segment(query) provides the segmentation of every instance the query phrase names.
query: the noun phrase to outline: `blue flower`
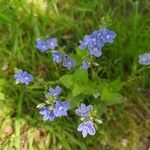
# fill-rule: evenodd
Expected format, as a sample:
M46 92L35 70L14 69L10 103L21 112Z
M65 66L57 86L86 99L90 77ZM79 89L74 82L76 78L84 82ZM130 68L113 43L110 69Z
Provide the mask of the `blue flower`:
M24 71L21 69L20 69L17 71L19 72L14 75L14 80L15 78L17 84L18 83L20 82L26 85L27 85L33 80L33 76L25 71Z
M101 49L100 49L96 47L92 47L94 48L90 48L90 54L96 57L100 57L102 54L102 53Z
M143 65L150 65L150 53L146 53L144 54L139 56L139 63Z
M76 114L82 117L84 117L88 115L89 115L89 114L93 108L93 106L91 105L86 106L84 103L81 103L81 106L77 109L76 110Z
M79 41L80 45L80 47L79 45L80 49L84 50L85 49L87 48L89 43L91 40L91 39L90 35L85 35L83 40L81 40Z
M48 50L49 48L46 42L46 41L39 39L37 39L37 41L36 48L40 50L42 52L44 52Z
M82 123L78 126L77 130L82 132L83 137L86 137L88 133L90 135L95 135L96 129L95 131L95 127L94 127L92 122L91 121L87 121L83 123Z
M47 120L52 121L55 119L55 116L53 112L53 109L51 109L47 106L45 107L43 107L39 112L42 116L43 114L43 120Z
M69 56L68 55L66 56L65 57L63 61L63 66L68 69L70 69L76 65L75 61Z
M70 106L68 102L64 102L56 101L56 103L55 107L53 111L55 116L58 117L63 116L67 116L67 111L70 107Z
M58 97L61 93L61 87L60 86L56 86L54 90L54 88L49 88L50 95L57 98L55 99L58 99Z
M86 61L83 61L82 64L82 66L81 66L83 70L88 70L88 69L90 66L90 62Z
M53 61L57 63L61 63L62 61L62 56L63 56L61 52L54 52L52 53Z
M104 45L104 44L101 38L101 31L99 30L94 32L90 35L91 40L90 40L88 45L89 49L96 47L97 49L101 49Z
M49 49L54 50L58 45L58 40L55 38L48 38L46 41L47 45Z
M19 83L22 76L23 69L22 71L22 69L18 69L17 73L15 74L14 75L14 79L15 79L17 83Z
M80 40L79 43L80 43L79 47L82 51L83 50L87 48L87 45L85 41L84 40Z
M113 43L113 39L116 37L116 33L107 29L102 29L102 31L101 38L104 43L108 43L106 42L110 43Z

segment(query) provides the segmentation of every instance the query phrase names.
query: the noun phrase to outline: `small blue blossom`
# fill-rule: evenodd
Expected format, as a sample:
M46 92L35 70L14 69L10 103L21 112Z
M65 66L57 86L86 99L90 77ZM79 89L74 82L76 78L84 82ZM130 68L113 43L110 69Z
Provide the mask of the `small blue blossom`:
M61 52L54 52L52 53L53 61L57 63L61 63L62 61L62 56L63 56Z
M86 106L84 103L81 103L81 106L77 109L76 110L76 114L82 117L84 117L88 115L89 115L89 114L93 108L93 106L91 105Z
M63 66L68 69L70 69L76 65L75 61L69 56L68 55L66 56L65 57L63 61Z
M70 107L70 106L68 102L64 102L56 101L56 104L54 110L53 109L54 114L56 117L67 116L67 111Z
M83 50L87 48L87 45L85 41L84 40L80 40L79 43L80 43L79 47L82 51Z
M90 135L95 135L96 129L95 131L95 127L94 127L92 122L90 121L85 121L87 122L82 123L78 126L77 130L82 132L82 136L85 137L86 137L88 133Z
M90 48L90 54L96 57L100 57L102 54L102 53L101 49L100 49L96 47L92 47L94 48Z
M86 61L83 61L82 64L82 66L81 66L83 70L88 70L88 69L90 66L90 62Z
M22 69L18 69L17 73L15 74L14 75L14 80L15 78L17 85L19 83L22 76L23 70Z
M139 56L139 63L143 65L150 65L150 53L146 53L144 54Z
M19 72L14 75L14 80L15 78L17 84L18 83L20 82L26 85L27 85L33 80L33 76L25 71L24 71L21 69L20 69L17 71Z
M58 40L55 38L48 38L46 41L47 44L49 49L54 50L58 45Z
M37 39L36 48L40 50L42 52L44 52L48 50L49 48L46 42L46 41L39 39Z
M50 95L54 97L56 97L57 100L58 98L58 97L61 93L61 87L59 86L54 87L56 88L49 88Z
M80 45L80 47L79 45L80 49L84 50L85 49L87 48L89 43L91 40L91 39L90 35L85 35L83 40L81 40L79 41Z
M107 29L102 29L102 31L101 38L104 43L108 43L106 42L110 43L113 43L113 39L116 37L116 33Z
M89 49L96 47L97 49L101 49L104 45L104 44L101 38L101 32L99 29L98 31L94 31L90 36L91 40L89 42L89 46L88 44Z
M43 107L39 112L42 116L43 114L43 120L47 120L52 121L55 119L55 116L53 112L53 109L52 109L47 106L45 107Z

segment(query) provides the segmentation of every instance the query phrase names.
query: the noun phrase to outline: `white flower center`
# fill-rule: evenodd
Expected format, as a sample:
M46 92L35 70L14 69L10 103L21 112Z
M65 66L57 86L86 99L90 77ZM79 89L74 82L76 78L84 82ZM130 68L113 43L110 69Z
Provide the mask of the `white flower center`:
M61 106L60 105L59 110L62 110L64 108Z
M27 80L30 78L26 77L23 79Z
M106 38L108 39L110 36L111 35L107 35Z
M93 38L94 43L96 40L96 38Z
M46 49L46 46L44 45L43 44L42 49Z
M59 55L57 55L56 58L59 59Z
M97 51L97 48L95 46L94 51Z

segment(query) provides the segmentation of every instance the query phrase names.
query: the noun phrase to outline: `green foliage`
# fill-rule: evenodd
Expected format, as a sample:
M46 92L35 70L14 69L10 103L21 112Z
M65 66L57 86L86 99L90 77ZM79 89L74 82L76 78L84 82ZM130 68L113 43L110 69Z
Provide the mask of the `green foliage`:
M3 90L3 86L4 87L6 83L5 79L0 79L0 101L3 100L5 100L5 95L2 90Z
M121 103L122 98L119 92L120 92L121 89L123 85L118 79L112 82L102 82L101 89L101 100L107 104L108 105L116 104Z
M0 60L0 107L0 122L1 126L0 133L0 149L25 149L24 144L20 141L24 141L30 149L70 149L74 150L79 149L87 149L91 150L95 149L128 150L146 149L148 141L150 124L149 117L149 89L150 85L149 74L149 68L140 66L137 61L138 55L150 51L149 39L150 31L149 25L150 11L150 0L141 1L127 0L107 0L79 0L50 0L1 0L0 3ZM101 66L93 69L98 71L93 75L92 71L88 73L77 68L73 71L64 71L61 67L57 71L48 54L43 54L36 50L35 45L36 38L48 36L54 37L58 37L60 45L67 45L63 48L69 52L78 63L78 67L82 60L86 60L87 51L81 51L78 47L78 41L85 36L101 26L108 26L118 34L114 44L106 46L103 50L103 56L96 60ZM76 131L78 122L77 118L73 116L71 111L69 118L54 122L55 123L42 122L36 108L37 104L45 101L44 93L50 85L55 85L59 80L66 89L64 92L68 97L74 107L85 100L94 104L99 116L103 118L103 124L97 127L97 134L93 137L88 137L84 140ZM15 67L27 70L35 76L35 85L30 87L25 87L22 85L14 85L13 76ZM8 117L10 123L14 130L12 134L5 134L3 126ZM100 96L96 99L92 96L100 92ZM127 141L126 147L122 143L123 140ZM97 77L106 80L97 81ZM24 120L24 124L20 124L20 120ZM125 100L123 102L121 94L123 95ZM47 130L40 132L41 128ZM92 74L92 78L87 77ZM36 83L41 80L40 84Z
M79 68L80 69L75 70L75 72L71 74L68 75L68 74L61 77L60 80L62 84L72 91L72 96L75 97L81 94L86 95L90 95L95 94L96 90L97 92L97 87L95 83L88 79L88 73L85 71Z

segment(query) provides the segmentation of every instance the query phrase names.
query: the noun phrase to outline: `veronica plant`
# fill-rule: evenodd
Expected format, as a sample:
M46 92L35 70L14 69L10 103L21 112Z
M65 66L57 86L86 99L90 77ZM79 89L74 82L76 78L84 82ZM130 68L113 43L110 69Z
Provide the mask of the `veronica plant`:
M49 90L49 92L45 95L47 96L45 96L47 100L43 103L40 104L36 107L40 109L39 113L43 116L43 120L46 120L53 121L55 118L63 116L67 116L67 112L70 108L70 104L66 101L59 101L60 97L59 97L61 93L61 88L58 84L55 88L50 87Z
M50 38L46 37L45 39L37 39L36 47L40 52L45 53L50 53L52 57L52 62L56 63L67 70L72 73L60 77L59 81L66 87L72 91L71 97L72 99L80 95L83 99L83 102L86 98L86 96L92 95L96 98L100 97L105 100L107 97L105 94L107 89L110 89L110 87L106 85L101 90L105 93L101 95L99 92L99 88L97 88L97 83L93 80L89 79L88 71L86 70L91 70L93 66L99 66L99 64L93 60L100 57L102 54L102 50L106 43L113 43L116 36L116 33L105 28L92 32L90 35L85 35L83 39L79 41L79 48L81 52L86 52L86 54L82 56L78 55L75 62L74 58L58 47L58 40L55 38ZM43 103L38 104L37 107L39 110L39 114L42 114L43 120L52 121L59 117L64 117L68 116L68 111L71 107L71 105L65 98L61 96L62 88L58 85L55 87L50 87L45 95L46 99ZM96 131L96 125L102 123L97 114L96 108L95 110L92 105L86 105L83 103L81 103L80 107L75 110L76 115L80 116L80 123L77 128L78 131L82 132L82 136L85 137L89 134L90 135L95 135ZM33 76L25 71L19 70L14 76L16 83L20 82L27 85L33 80ZM109 95L113 95L114 98L114 91L110 90ZM141 57L142 60L147 63L148 61Z

